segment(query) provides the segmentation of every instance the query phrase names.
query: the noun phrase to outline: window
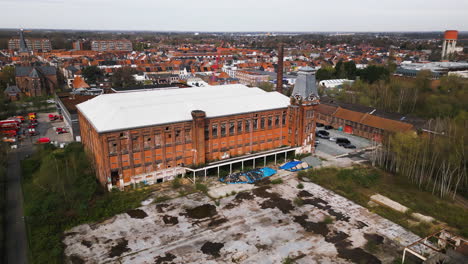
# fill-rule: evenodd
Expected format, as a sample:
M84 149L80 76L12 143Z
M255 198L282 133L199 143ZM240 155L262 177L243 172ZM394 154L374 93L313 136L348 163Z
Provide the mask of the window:
M275 126L278 127L279 125L280 118L279 115L276 115L275 118Z
M237 121L237 132L238 134L242 133L242 129L243 121L241 120L239 121Z
M252 126L254 127L251 129L256 130L258 129L258 118L254 118L253 121Z
M282 126L285 126L286 122L286 114L287 113L283 112L282 119Z
M122 152L124 153L128 152L128 139L121 139L120 143L121 149Z
M140 147L139 136L132 136L132 151L135 152L136 152L140 151Z
M226 135L226 123L222 123L221 126L221 137L227 136Z
M272 127L273 120L272 116L269 116L268 119L268 128L271 129Z
M180 130L176 130L175 133L175 138L176 144L178 144L182 143L182 139L181 132Z
M162 142L162 138L160 133L156 133L155 136L155 147L159 148L160 146L161 148Z
M185 143L187 143L191 142L191 130L189 129L185 129Z
M213 124L212 127L212 136L213 138L217 138L218 134L218 126L217 124Z
M245 132L249 132L250 130L250 120L246 120L245 123Z
M117 145L116 141L109 141L109 154L115 154L117 151Z
M148 135L144 135L144 149L148 149L150 148L152 144L151 143L151 137Z
M209 131L209 126L205 126L205 132L204 130L205 136L205 140L208 140L210 138Z
M232 135L230 136L234 135L235 131L235 124L232 120L229 124L229 135Z
M265 117L262 117L260 123L260 127L261 129L265 129Z

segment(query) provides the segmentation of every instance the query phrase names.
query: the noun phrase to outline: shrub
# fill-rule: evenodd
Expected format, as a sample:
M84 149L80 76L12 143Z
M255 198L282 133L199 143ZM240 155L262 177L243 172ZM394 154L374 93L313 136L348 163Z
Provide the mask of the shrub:
M231 193L231 195L235 195L237 193L234 189Z
M200 191L204 193L207 193L208 192L208 188L205 184L197 183L196 182L196 187L195 185L196 190Z
M177 189L181 187L182 185L180 179L181 178L176 177L171 183L171 185L173 189Z
M325 219L321 222L325 224L329 224L333 223L334 219L332 217L328 216L326 217L325 218Z
M301 206L305 203L304 202L301 198L297 197L295 199L294 197L293 203L297 206Z
M298 189L303 189L304 187L305 186L301 183L300 182L297 186Z
M271 180L271 183L274 184L279 184L283 183L283 180L280 178L278 179Z

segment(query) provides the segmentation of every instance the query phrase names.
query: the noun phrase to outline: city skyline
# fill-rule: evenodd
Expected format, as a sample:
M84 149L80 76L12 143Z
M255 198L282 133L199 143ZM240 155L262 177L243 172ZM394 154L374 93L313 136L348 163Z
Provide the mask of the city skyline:
M286 3L280 0L251 2L244 0L222 3L212 0L203 0L196 2L168 2L141 0L133 1L130 7L127 1L56 0L33 1L29 0L0 0L4 13L3 18L0 22L0 28L59 29L90 30L154 31L223 32L355 32L442 31L446 29L468 30L468 2L449 0L444 2L415 0L408 3L402 0L390 1L383 1L376 5L372 0L364 0L357 4L342 0L338 0L331 6L322 2L297 0Z

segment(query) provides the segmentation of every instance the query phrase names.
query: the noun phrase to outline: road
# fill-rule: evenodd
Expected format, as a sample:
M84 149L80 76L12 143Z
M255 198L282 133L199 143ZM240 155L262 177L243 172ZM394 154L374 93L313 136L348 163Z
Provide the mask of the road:
M27 262L28 245L23 210L23 199L21 183L21 171L20 160L32 153L32 148L31 144L26 144L16 150L14 150L9 153L7 174L7 195L6 230L7 263L23 264Z

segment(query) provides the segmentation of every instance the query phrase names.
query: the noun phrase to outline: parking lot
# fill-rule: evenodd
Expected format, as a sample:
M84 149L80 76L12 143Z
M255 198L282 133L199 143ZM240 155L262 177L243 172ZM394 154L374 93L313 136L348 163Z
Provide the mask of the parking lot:
M47 114L52 114L57 115L57 113L50 112L52 113L38 113L37 116L38 124L36 128L38 135L32 136L27 135L27 129L28 121L25 121L23 130L26 136L23 142L26 143L32 143L32 144L36 143L38 139L42 137L46 137L50 138L51 142L57 144L58 147L62 143L69 143L73 141L73 139L70 133L56 134L56 127L65 127L65 123L62 121L50 121ZM70 128L66 128L68 132Z
M316 150L327 154L333 156L337 156L357 151L364 148L370 147L372 144L370 140L340 131L333 129L326 130L330 134L329 137L340 137L349 139L352 144L356 146L356 149L347 149L338 145L334 142L327 139L323 139L318 137L315 138L320 142L317 147ZM325 130L322 126L321 128L317 128L317 131L321 130Z

